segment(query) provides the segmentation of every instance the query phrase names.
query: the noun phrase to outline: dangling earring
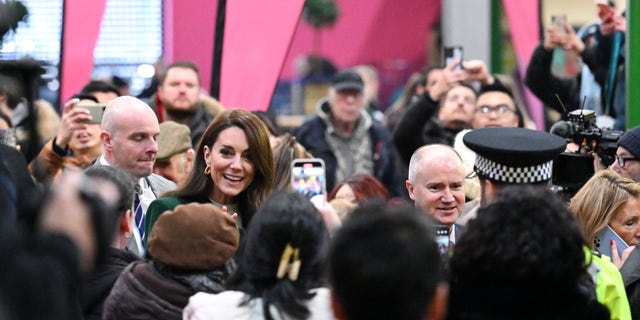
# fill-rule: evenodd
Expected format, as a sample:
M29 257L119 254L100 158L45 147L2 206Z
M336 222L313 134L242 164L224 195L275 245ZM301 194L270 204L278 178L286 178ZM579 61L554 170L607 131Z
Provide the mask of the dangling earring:
M205 169L204 168L204 173L205 175L209 175L211 173L211 169L210 166L207 165Z

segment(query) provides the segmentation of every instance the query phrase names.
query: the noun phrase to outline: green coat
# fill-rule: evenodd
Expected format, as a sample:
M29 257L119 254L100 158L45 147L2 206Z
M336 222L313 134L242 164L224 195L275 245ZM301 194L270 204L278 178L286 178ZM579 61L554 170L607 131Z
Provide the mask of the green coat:
M193 197L180 197L171 196L167 197L158 198L151 202L147 210L145 218L145 233L149 238L153 226L159 217L166 211L170 211L179 205L186 204L194 202L203 203L210 203L207 198L200 199Z

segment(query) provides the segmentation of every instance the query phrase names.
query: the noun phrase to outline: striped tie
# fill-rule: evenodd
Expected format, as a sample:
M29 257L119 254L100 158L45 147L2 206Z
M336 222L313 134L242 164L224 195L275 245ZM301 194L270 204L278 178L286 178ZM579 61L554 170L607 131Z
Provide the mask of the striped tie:
M143 248L146 247L145 242L146 244L145 233L145 214L143 210L141 201L140 201L138 193L137 194L136 192L134 201L135 215L135 223L140 235L141 241Z

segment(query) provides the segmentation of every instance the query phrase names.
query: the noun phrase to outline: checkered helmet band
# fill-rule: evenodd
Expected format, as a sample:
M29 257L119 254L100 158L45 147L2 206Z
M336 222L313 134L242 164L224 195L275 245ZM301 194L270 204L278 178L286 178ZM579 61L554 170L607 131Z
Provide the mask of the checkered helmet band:
M480 175L495 181L518 184L542 182L552 179L552 167L553 161L549 161L538 165L525 167L512 167L501 164L488 159L477 154L475 165L476 172Z

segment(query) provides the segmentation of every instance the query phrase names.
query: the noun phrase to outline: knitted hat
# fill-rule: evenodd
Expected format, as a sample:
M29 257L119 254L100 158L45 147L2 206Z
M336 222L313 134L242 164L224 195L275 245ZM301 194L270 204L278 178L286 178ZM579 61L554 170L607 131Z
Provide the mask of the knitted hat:
M640 159L640 126L638 126L629 131L622 135L622 136L619 140L617 145L624 148L632 154L636 159Z
M235 254L239 241L239 232L235 221L230 215L222 213L221 209L211 204L191 203L175 207L173 211L165 211L158 219L152 229L148 242L148 251L152 258L174 268L185 270L210 270L222 265Z
M158 149L157 160L165 160L176 154L186 151L192 147L192 143L190 135L190 129L187 125L181 124L171 121L166 121L160 124L160 132L157 139Z

